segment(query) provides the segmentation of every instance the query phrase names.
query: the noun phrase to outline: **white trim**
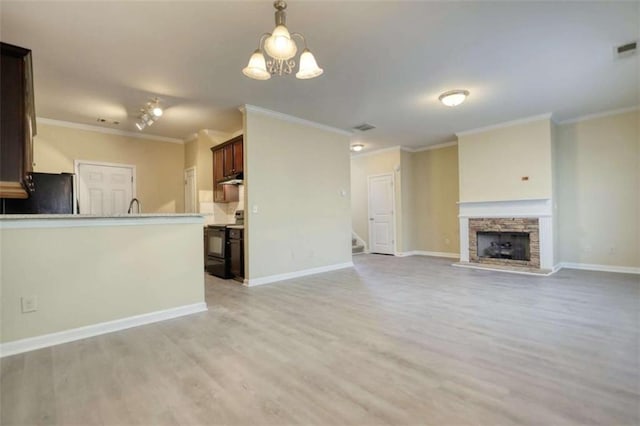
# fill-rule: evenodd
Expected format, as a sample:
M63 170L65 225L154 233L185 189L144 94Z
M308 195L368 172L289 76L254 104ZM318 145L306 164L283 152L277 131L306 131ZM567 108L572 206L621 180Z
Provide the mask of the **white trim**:
M493 268L484 264L474 264L470 263L466 264L460 263L455 263L451 265L455 267L482 270L489 271L502 272L514 274L527 275L533 276L544 277L554 274L558 270L548 270L544 272L539 273L506 269Z
M175 138L133 132L116 129L107 128L91 125L65 121L52 119L41 117L36 117L36 124L43 124L89 131L106 134L110 134L135 138L180 144L184 144L183 140Z
M441 252L428 251L416 250L412 250L414 251L400 252L395 253L395 256L401 257L416 256L422 256L437 257L446 258L459 259L460 256L459 253Z
M575 123L583 121L589 120L611 116L631 112L640 109L640 104L635 106L629 107L589 114L582 116L557 122L556 124L562 125Z
M204 129L202 130L207 136L211 137L225 139L229 139L233 138L232 133L220 131L212 129Z
M396 198L396 193L395 172L389 172L387 173L382 173L367 176L367 211L368 233L369 241L373 241L371 225L372 225L370 206L370 182L371 178L374 178L387 176L391 176L392 192L392 208L393 230L393 248L392 253L378 253L381 254L395 254L397 251L397 239L398 231L397 233ZM368 252L372 253L374 252L370 251Z
M622 273L631 274L640 274L640 267L623 266L619 266L596 264L575 263L571 262L563 262L559 264L560 268L572 269L581 270L598 271L605 272Z
M0 357L4 357L70 342L130 328L175 318L201 312L207 311L207 305L203 302L186 305L124 318L72 329L4 343L0 344Z
M538 115L520 119L514 120L496 124L474 129L467 130L455 133L457 137L469 135L502 128L538 121L545 119L551 119L552 113L546 113Z
M245 113L245 111L257 113L273 117L281 120L316 128L347 136L352 136L353 133L345 130L333 127L301 118L278 112L259 107L253 105L245 104L244 106L239 108L241 112Z
M60 228L91 227L112 226L136 226L147 225L204 224L204 219L203 215L197 214L143 214L139 215L125 215L108 217L91 215L0 215L0 229L17 229Z
M403 148L404 151L412 152L413 153L426 151L445 148L458 145L458 141L457 140L455 141L451 141L443 143L421 147L413 148Z
M398 152L402 150L402 146L392 146L394 147L383 148L376 150L367 152L353 153L351 154L351 158L368 157L366 156L376 155L388 152L397 151L399 151Z
M272 275L264 277L245 280L244 285L249 287L267 284L280 281L322 273L333 271L346 268L353 267L353 262L348 262L313 268L294 272Z

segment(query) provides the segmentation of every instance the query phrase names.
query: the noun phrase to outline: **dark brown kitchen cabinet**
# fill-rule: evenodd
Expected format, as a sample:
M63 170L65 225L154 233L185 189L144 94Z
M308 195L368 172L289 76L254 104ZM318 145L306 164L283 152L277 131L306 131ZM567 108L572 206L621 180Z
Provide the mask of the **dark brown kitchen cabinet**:
M230 267L230 271L233 278L240 281L244 281L244 254L243 233L243 229L230 229L229 234L229 245Z
M239 199L238 187L234 185L226 185L218 183L224 179L224 152L222 149L214 150L213 151L213 178L214 202L225 203L231 202L240 200Z
M241 135L223 144L224 159L223 172L225 178L236 175L243 172L243 136Z
M234 177L243 172L243 136L241 135L226 142L211 148L213 155L213 178L214 202L226 203L230 202L239 201L239 193L237 185L229 185L221 184L220 182L230 177Z
M32 186L30 174L33 170L32 155L32 140L36 132L31 59L31 50L0 42L1 57L0 62L0 78L1 82L0 103L0 198L28 198Z

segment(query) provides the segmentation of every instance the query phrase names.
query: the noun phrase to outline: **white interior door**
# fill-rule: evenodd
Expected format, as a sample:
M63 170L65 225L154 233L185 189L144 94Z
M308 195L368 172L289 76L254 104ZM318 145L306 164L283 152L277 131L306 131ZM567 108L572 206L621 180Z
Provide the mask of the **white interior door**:
M393 174L368 176L368 198L370 251L373 253L394 254L395 236L394 215L395 217L394 189Z
M196 171L196 167L192 167L185 170L184 173L184 183L185 205L185 213L197 213L197 204Z
M126 214L131 199L135 197L135 184L134 180L135 172L134 166L124 165L77 162L77 171L79 191L78 196L79 210L80 214L91 214L107 216L117 214Z

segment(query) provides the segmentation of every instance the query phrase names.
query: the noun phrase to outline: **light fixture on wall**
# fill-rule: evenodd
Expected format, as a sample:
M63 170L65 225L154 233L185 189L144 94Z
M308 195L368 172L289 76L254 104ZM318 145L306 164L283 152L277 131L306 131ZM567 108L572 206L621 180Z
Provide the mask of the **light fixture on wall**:
M158 98L154 98L153 100L149 102L140 110L140 114L136 123L136 127L141 131L145 128L151 126L159 118L163 115L163 110L161 106Z
M468 90L464 90L456 89L458 90L453 90L445 92L440 95L438 99L445 105L450 107L454 107L459 105L463 103L469 95L470 92Z
M258 80L268 80L273 75L291 74L296 65L294 58L298 50L297 46L293 38L298 37L305 47L300 56L298 72L294 75L299 79L309 79L319 76L323 73L323 69L319 67L314 56L307 47L306 41L303 35L299 33L290 33L286 26L286 2L282 0L276 0L273 4L276 10L275 15L276 26L272 33L266 33L261 36L258 47L251 56L248 65L241 71L248 77Z
M363 150L364 148L364 144L358 143L351 145L351 151L354 152L359 152Z

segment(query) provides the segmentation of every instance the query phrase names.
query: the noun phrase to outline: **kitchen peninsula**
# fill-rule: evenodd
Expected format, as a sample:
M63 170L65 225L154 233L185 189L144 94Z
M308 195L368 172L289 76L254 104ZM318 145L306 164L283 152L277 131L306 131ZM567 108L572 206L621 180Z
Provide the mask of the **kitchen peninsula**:
M0 215L0 266L1 306L0 355L5 356L25 351L206 310L204 298L202 216L195 214L141 214L104 217L89 215Z

